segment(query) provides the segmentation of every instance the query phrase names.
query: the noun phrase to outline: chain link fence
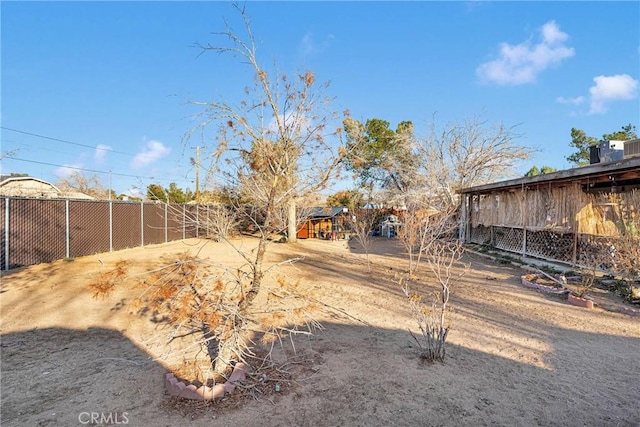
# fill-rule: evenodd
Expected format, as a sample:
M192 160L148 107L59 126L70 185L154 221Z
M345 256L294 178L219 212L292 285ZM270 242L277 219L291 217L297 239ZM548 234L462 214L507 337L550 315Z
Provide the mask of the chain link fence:
M117 201L60 200L1 197L0 202L0 243L1 251L0 268L4 270L62 259L71 258L135 247L208 235L207 227L203 226L212 207L206 206Z

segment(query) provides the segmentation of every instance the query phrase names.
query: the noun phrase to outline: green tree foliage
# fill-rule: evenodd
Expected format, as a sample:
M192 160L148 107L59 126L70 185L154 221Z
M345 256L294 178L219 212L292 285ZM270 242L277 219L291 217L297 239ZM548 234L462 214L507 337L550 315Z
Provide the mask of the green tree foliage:
M598 145L600 142L598 139L591 136L587 136L585 132L579 129L573 128L571 130L571 141L570 145L577 151L566 157L567 160L573 163L577 166L584 166L590 164L590 147Z
M164 190L162 186L158 184L149 184L147 188L147 197L149 200L167 202L167 198Z
M545 165L540 168L534 165L524 176L527 177L537 176L538 175L551 173L556 171L558 170L550 166Z
M571 129L571 139L570 146L577 150L566 158L567 160L573 163L577 166L587 166L590 162L590 147L599 145L602 142L612 140L617 140L624 141L637 138L636 130L636 126L629 124L622 127L621 130L611 133L603 135L601 140L587 135L584 131L574 128Z
M622 127L619 131L608 134L604 134L602 140L610 140L625 141L638 138L636 131L636 126L630 124L627 125Z
M402 192L406 191L411 179L412 172L417 168L418 158L413 154L412 146L414 139L414 129L412 121L402 121L395 130L390 129L390 123L384 120L375 118L367 120L365 124L349 117L343 122L347 137L347 148L352 154L346 158L346 165L347 169L357 174L361 187L371 189L377 185L383 188L394 188Z
M463 122L450 124L439 130L433 122L430 134L420 139L415 138L412 122L401 122L395 131L389 129L389 122L379 119L371 119L363 124L349 117L344 120L347 146L351 151L345 158L346 168L354 172L360 182L361 187L372 193L376 185L386 191L386 203L407 207L414 205L425 195L432 199L427 205L435 203L444 208L458 203L457 191L462 188L489 182L509 175L516 163L529 157L532 149L515 144L514 140L518 137L513 127L508 128L501 124L491 125L477 117Z
M326 204L328 206L344 206L350 208L355 208L359 206L363 200L363 196L361 192L357 190L343 190L336 193L327 197Z
M540 175L540 169L536 166L535 165L523 176L528 177L530 177Z
M147 199L161 201L167 203L185 203L194 200L194 194L190 189L184 190L177 187L177 183L170 183L168 188L164 188L158 184L150 184L147 188Z
M169 203L186 203L195 199L193 192L189 189L184 190L177 187L176 183L171 182L167 191L167 195Z

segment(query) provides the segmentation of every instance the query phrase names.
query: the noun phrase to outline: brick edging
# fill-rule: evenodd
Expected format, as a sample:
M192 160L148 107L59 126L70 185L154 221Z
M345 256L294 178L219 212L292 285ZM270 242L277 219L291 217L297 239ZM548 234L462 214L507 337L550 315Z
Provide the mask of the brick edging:
M526 287L531 288L537 289L547 293L558 294L565 294L570 292L567 288L559 288L551 286L542 285L528 280L528 277L532 276L537 277L543 277L539 274L529 274L521 276L521 284Z
M630 307L622 306L624 307L618 307L611 304L596 304L596 306L608 311L615 312L628 315L631 316L640 316L640 309L638 309Z
M165 374L165 386L170 395L192 400L212 400L222 398L227 394L233 393L236 387L237 383L243 381L246 377L248 370L248 366L243 363L237 363L234 368L232 373L226 382L222 384L218 384L212 387L205 386L197 387L192 384L186 384L176 378L174 374L169 372Z

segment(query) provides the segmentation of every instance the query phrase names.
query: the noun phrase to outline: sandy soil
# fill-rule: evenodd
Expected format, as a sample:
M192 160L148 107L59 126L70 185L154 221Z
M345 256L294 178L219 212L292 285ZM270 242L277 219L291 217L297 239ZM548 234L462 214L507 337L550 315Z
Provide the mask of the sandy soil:
M319 314L325 329L311 337L296 337L294 354L290 345L279 351L278 358L289 357L295 382L283 383L281 392L235 406L233 395L220 405L180 405L166 395L162 379L168 367L162 344L150 339L161 326L133 313L131 302L139 290L120 288L107 300L94 299L86 286L105 263L107 267L122 259L132 260L141 270L154 264L163 255L201 249L200 256L228 263L239 262L235 254L222 243L208 243L203 249L197 239L28 267L3 274L1 288L1 424L8 426L62 426L87 425L93 412L103 415L102 424L142 426L222 425L237 426L484 426L640 426L640 318L601 309L589 310L569 305L565 298L523 287L520 282L521 269L470 253L464 257L472 269L453 289L452 304L455 311L445 364L423 364L408 329L416 330L394 277L408 262L395 241L381 240L374 245L373 272L368 274L364 255L353 242L307 240L294 245L274 244L268 260L273 263L304 254L304 261L280 267L280 273L301 279L304 286L314 290L333 311ZM598 295L612 303L613 295Z

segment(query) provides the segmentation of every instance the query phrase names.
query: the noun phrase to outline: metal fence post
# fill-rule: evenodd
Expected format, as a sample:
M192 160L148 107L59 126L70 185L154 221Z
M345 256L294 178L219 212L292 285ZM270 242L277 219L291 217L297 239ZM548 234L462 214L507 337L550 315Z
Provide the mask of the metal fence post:
M113 252L113 201L110 200L109 203L109 247L110 252Z
M9 245L10 235L10 231L9 227L10 223L10 201L11 199L7 197L5 200L5 234L4 238L5 242L5 270L9 270L10 252Z
M186 207L187 206L183 205L183 235L182 240L186 239Z
M66 198L65 203L65 239L66 249L65 247L66 258L70 258L70 200Z
M165 243L169 242L168 241L168 204L165 203L164 208L165 206L164 219L164 227L165 239Z
M141 246L144 246L144 203L145 202L141 201L141 242Z

